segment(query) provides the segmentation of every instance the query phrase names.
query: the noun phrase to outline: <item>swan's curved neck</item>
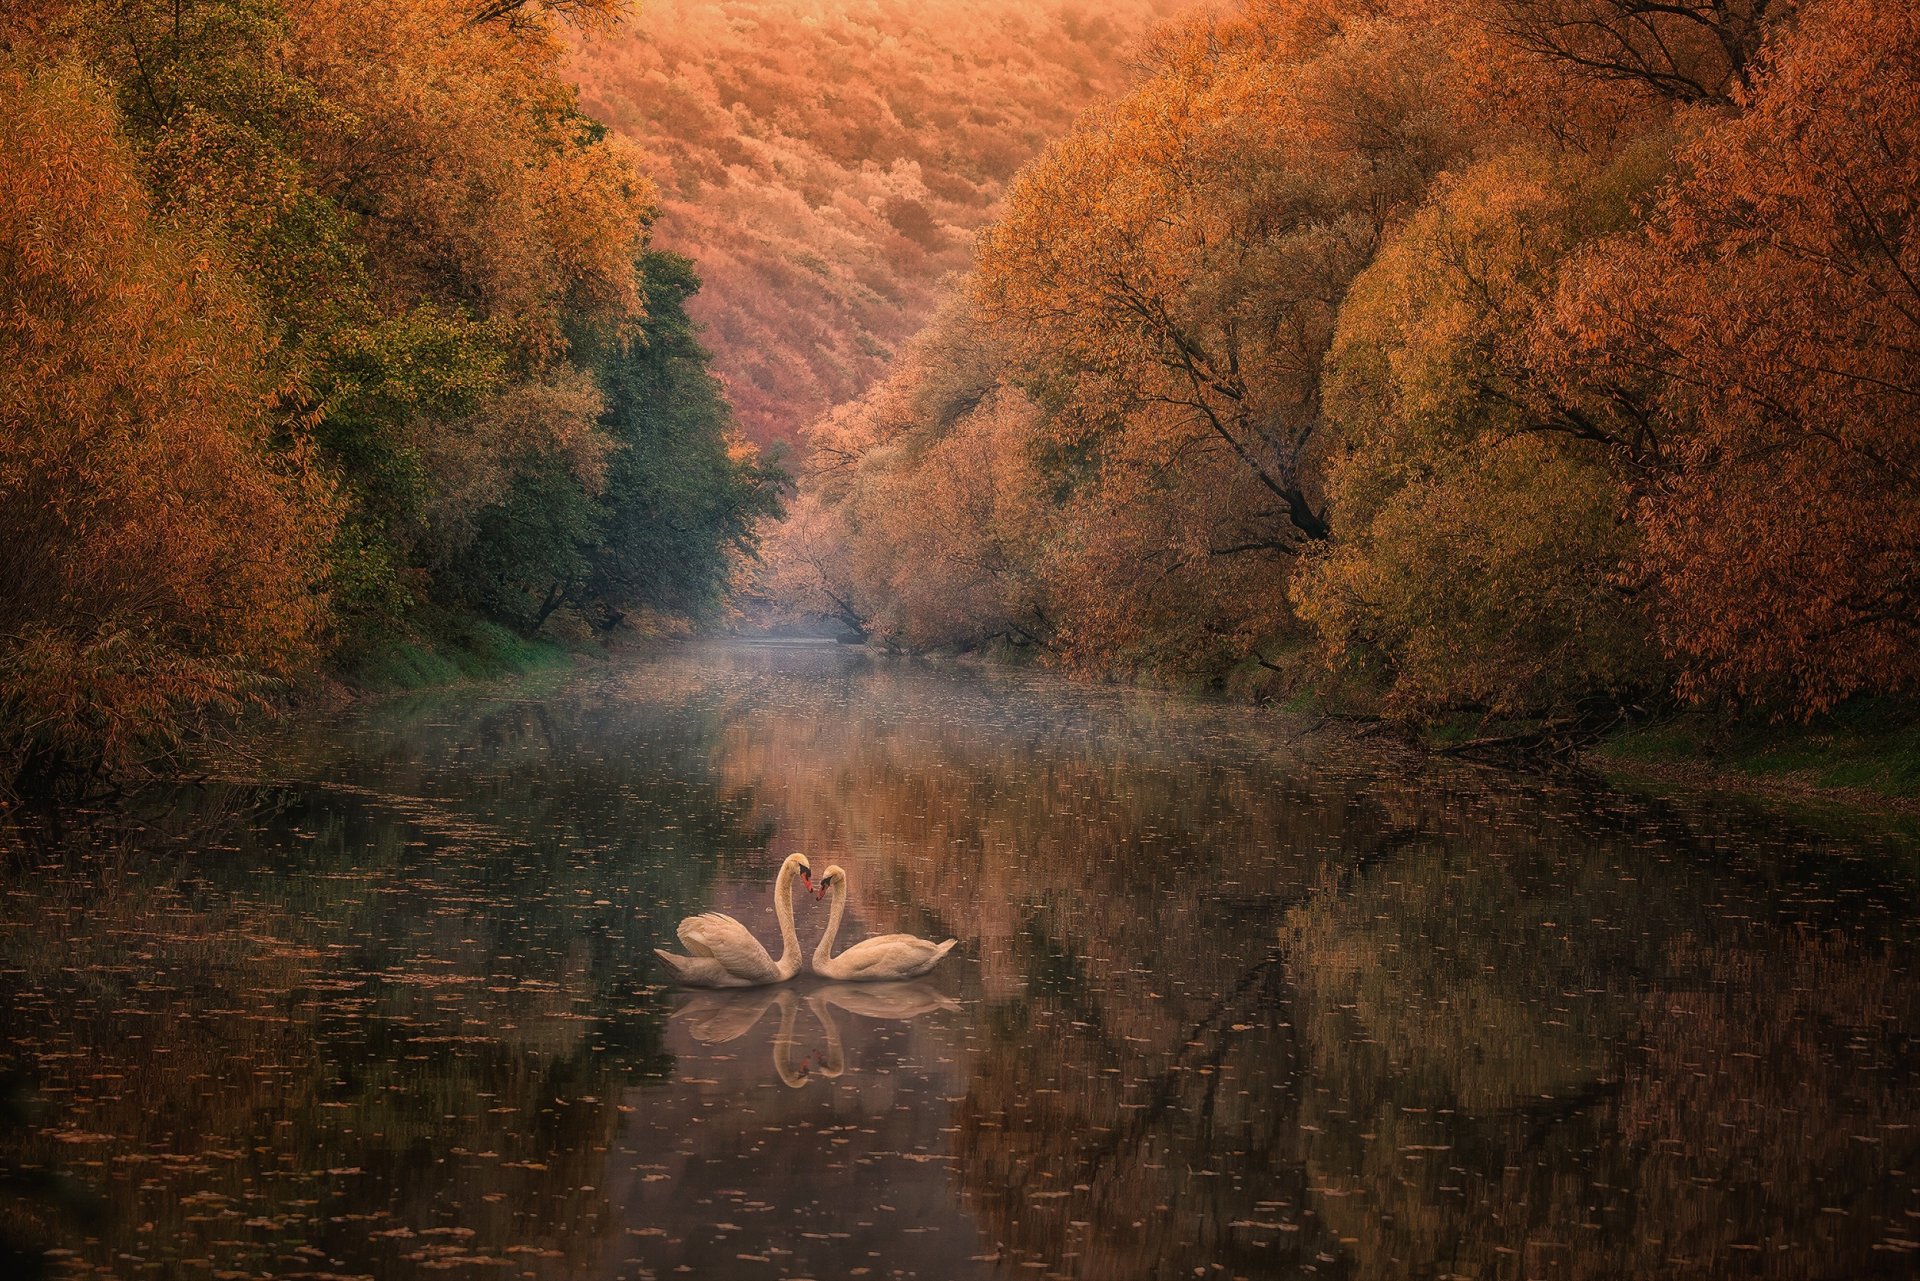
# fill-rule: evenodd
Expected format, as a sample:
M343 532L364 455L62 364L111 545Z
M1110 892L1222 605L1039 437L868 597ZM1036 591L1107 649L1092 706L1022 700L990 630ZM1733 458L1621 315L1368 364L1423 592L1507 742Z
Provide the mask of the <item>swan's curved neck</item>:
M776 914L784 947L776 965L787 978L799 972L800 948L794 918L792 885L797 876L797 869L787 868L777 879L774 893Z
M845 901L845 877L837 877L831 888L831 902L828 923L813 953L813 964L817 970L830 961L844 911Z

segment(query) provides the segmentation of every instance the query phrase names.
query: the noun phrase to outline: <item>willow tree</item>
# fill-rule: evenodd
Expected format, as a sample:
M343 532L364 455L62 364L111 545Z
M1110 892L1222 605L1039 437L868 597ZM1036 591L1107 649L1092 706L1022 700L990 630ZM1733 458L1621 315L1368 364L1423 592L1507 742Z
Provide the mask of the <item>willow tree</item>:
M1266 585L1242 580L1231 594L1273 597L1287 557L1332 530L1321 475L1321 372L1339 302L1390 220L1423 189L1457 144L1443 111L1450 65L1420 24L1386 17L1350 18L1329 5L1278 3L1176 29L1154 48L1152 76L1130 96L1097 113L1026 172L1011 193L1005 218L982 237L975 293L981 310L1004 326L1017 349L1018 378L1046 411L1057 443L1079 464L1068 480L1083 492L1126 494L1091 518L1096 525L1125 516L1137 524L1133 561L1104 576L1123 597L1242 571L1232 561L1252 557ZM1085 546L1112 545L1093 529Z

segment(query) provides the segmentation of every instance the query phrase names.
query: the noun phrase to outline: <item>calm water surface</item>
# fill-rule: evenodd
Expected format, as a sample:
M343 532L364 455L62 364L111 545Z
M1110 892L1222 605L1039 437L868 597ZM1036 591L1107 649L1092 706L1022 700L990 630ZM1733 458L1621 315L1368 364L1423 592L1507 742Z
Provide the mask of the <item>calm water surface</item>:
M1255 712L1014 675L974 674L832 650L712 645L515 685L378 704L296 732L216 779L48 830L0 834L0 1069L8 1072L0 1176L0 1273L145 1277L921 1277L925 1278L1910 1277L1920 1273L1920 1016L1911 853L1724 810L1419 762ZM941 969L913 985L830 985L695 995L670 988L651 953L685 913L719 907L775 939L768 878L793 849L852 873L848 939L897 928L961 943ZM803 896L799 930L810 946L826 911Z

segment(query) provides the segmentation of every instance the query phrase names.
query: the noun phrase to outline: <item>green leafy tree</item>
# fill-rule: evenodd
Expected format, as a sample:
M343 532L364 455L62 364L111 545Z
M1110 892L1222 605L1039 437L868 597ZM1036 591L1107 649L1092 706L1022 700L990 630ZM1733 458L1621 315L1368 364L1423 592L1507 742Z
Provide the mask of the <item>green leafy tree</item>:
M607 402L601 427L615 443L598 503L593 535L577 579L558 578L542 608L550 612L563 594L588 606L595 620L610 626L631 610L644 609L702 620L712 618L724 601L740 561L757 553L759 523L779 517L788 477L777 460L735 443L729 405L685 306L701 285L691 260L676 254L650 250L640 259L649 310L637 342L603 344L596 371Z

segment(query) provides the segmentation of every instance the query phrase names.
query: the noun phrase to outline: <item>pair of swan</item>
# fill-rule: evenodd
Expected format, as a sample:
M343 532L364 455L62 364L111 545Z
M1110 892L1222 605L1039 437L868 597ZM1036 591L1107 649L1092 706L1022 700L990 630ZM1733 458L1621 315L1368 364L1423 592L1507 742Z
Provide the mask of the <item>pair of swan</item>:
M832 894L828 925L813 953L812 970L827 978L857 981L879 981L915 978L928 972L957 944L953 938L939 944L903 934L883 935L857 943L836 957L832 953L845 907L846 873L839 865L828 866L816 888L811 878L811 865L805 856L796 852L785 859L775 877L774 900L784 948L778 961L737 919L717 911L684 918L676 933L690 956L654 949L681 983L691 986L725 988L758 986L786 981L800 972L801 958L793 914L793 882L799 879L817 897Z
M733 1042L757 1024L769 1009L779 1008L779 1024L772 1043L773 1068L784 1084L797 1089L813 1076L832 1079L843 1075L847 1064L836 1009L868 1018L908 1021L930 1012L959 1009L957 1004L922 980L847 987L828 987L811 992L804 1000L826 1038L826 1049L817 1062L811 1052L796 1064L793 1053L799 1044L794 1020L800 1002L791 988L781 987L769 991L696 994L672 1016L683 1022L694 1039L708 1046Z

